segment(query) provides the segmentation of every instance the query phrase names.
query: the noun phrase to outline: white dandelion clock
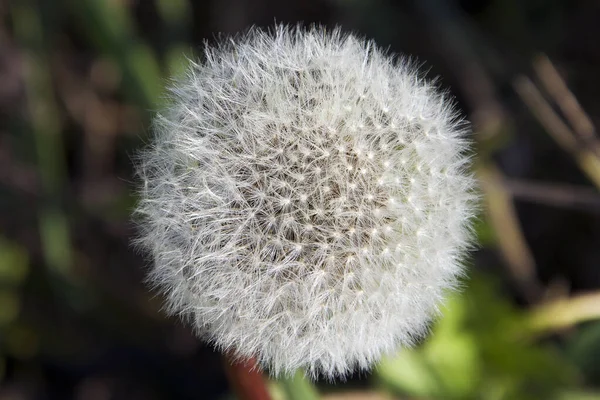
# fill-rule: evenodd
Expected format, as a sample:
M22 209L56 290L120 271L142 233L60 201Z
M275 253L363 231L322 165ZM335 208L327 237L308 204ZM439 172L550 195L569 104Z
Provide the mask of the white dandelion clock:
M411 344L424 333L446 291L454 287L462 270L461 261L470 242L469 221L473 213L473 179L467 171L469 162L465 128L447 99L421 78L408 61L388 56L369 42L336 31L279 27L269 34L258 30L206 50L205 62L191 65L186 76L171 88L171 107L156 118L152 145L140 155L138 168L143 184L138 211L142 233L138 242L154 257L150 280L165 293L169 312L187 317L206 340L241 357L254 357L275 376L304 367L310 375L342 376L355 369L368 369L385 354Z

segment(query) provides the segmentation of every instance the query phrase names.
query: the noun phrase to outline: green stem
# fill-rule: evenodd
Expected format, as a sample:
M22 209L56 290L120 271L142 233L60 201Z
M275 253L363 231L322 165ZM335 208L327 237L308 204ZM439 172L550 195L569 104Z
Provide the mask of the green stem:
M279 381L287 396L287 400L319 400L319 395L315 387L305 378L305 374L302 370L298 370L293 376L280 379Z

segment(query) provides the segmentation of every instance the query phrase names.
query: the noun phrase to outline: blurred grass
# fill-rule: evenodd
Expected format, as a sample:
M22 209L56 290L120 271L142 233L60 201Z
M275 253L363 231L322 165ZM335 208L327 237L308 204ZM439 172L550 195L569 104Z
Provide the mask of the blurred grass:
M61 348L81 349L89 343L125 342L135 349L154 346L154 336L164 341L172 333L157 322L157 305L131 287L141 279L140 274L125 278L123 272L133 263L126 250L118 250L119 241L127 241L130 234L126 217L135 198L130 192L116 190L93 218L86 214L78 193L78 152L84 128L75 123L57 88L56 63L62 61L61 35L75 35L77 62L107 58L122 78L117 87L96 97L130 107L143 116L144 128L134 134L140 143L153 112L161 107L165 77L180 74L196 50L193 35L193 3L186 0L157 0L141 4L118 0L65 0L55 3L74 31L57 32L57 20L50 24L37 1L11 2L9 8L15 42L22 59L26 112L15 140L33 144L40 189L32 212L35 216L42 256L25 239L0 236L0 383L14 379L14 363L40 381L44 365L60 363L48 351L36 360L46 342L63 342ZM436 8L437 1L418 2L417 9L428 19L428 28L441 43L475 125L478 150L476 168L483 181L484 210L477 222L476 230L482 251L501 251L509 279L502 283L503 270L491 268L492 274L481 274L472 266L473 278L466 282L464 291L451 297L426 341L385 360L367 381L370 387L398 398L461 399L535 399L582 400L600 397L600 347L599 302L594 294L547 300L547 287L539 280L537 263L528 245L515 204L495 155L518 140L521 129L500 93L499 77L514 66L492 52L486 39L450 1ZM529 109L554 140L576 161L591 182L600 187L600 158L589 142L597 142L593 121L580 107L574 110L563 99L573 95L556 70L550 70L547 59L545 75L537 72L548 95L522 73L511 81ZM48 318L57 328L45 331L35 319L47 317L30 306L66 299L71 309L57 304L58 314L68 314L85 302L81 299L96 291L107 292L82 323L99 336L81 339L82 344L66 338L80 337L80 332L53 314ZM338 388L322 383L315 387L300 374L275 383L276 399L313 400ZM504 23L504 34L525 37L523 8L527 6L511 0L508 5L496 0L491 2L499 20L516 21L517 30ZM134 8L152 6L160 23L155 43L145 37ZM52 299L33 278L40 264L54 277ZM384 5L357 1L343 6L360 8L360 17L366 20L369 7L379 7L378 16L387 14ZM129 149L116 148L109 162L129 164ZM172 348L192 354L194 345L173 339ZM128 119L121 109L108 116L116 121ZM98 237L119 239L106 245L94 242ZM526 43L519 43L520 51L530 58ZM515 306L515 297L526 298L526 305ZM507 289L507 281L519 296ZM399 28L380 26L381 31ZM92 236L100 230L107 236ZM112 179L130 180L120 175Z
M79 24L81 31L85 33L90 41L103 53L111 57L119 67L124 77L124 86L127 93L132 99L149 117L158 106L161 90L161 73L156 57L152 48L137 37L132 19L128 9L123 2L116 1L94 0L69 0L68 4L74 18ZM172 10L169 15L177 17L178 13L176 6L170 5L161 9ZM177 0L172 3L177 5Z
M34 137L37 159L37 167L42 185L45 204L39 212L39 230L44 256L48 266L56 273L65 276L72 276L73 258L68 217L62 207L67 184L66 157L63 139L63 127L59 118L59 111L56 105L50 74L44 66L50 63L43 25L37 10L25 1L17 5L13 5L12 12L16 37L23 47L24 57L26 95L28 102L28 117L29 127Z

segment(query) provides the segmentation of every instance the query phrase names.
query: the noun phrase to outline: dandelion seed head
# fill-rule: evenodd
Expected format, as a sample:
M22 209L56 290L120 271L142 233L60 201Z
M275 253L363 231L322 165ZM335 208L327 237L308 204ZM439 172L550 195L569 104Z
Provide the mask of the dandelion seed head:
M256 30L207 49L203 63L191 63L186 76L171 87L171 105L155 118L153 143L139 155L138 172L143 182L137 213L140 217L140 245L153 256L149 280L166 295L168 312L186 317L213 345L243 357L254 357L275 376L303 367L313 376L341 377L356 369L370 369L383 355L412 344L424 334L446 291L455 287L462 270L461 261L470 242L469 221L474 211L473 179L468 172L466 128L447 97L422 78L408 60L388 55L369 42L337 30L291 28L279 25L272 33Z

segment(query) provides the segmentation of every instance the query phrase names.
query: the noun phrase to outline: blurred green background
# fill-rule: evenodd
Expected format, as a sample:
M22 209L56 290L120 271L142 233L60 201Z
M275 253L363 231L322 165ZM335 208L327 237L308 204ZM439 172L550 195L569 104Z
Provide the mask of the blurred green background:
M308 400L318 394L329 399L600 399L600 139L595 128L600 122L600 3L596 1L542 0L327 0L36 0L0 0L0 361L0 399L232 399L219 355L196 339L181 322L163 317L160 297L143 286L145 260L129 245L134 233L130 215L135 199L131 157L147 142L150 118L161 105L164 85L185 66L186 58L202 57L203 41L217 41L219 32L232 33L277 22L337 25L375 40L380 45L418 58L427 74L453 93L473 125L476 153L475 172L481 181L482 205L476 228L479 244L472 255L462 291L451 298L429 336L418 347L383 362L373 373L362 373L334 385L321 382L314 388L296 380L270 383L275 399Z

